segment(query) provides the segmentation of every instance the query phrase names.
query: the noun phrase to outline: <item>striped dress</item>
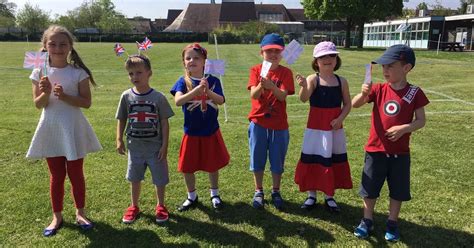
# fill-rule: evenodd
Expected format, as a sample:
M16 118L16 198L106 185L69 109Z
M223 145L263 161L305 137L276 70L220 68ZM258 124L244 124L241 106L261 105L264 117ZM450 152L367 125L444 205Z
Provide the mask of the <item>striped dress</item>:
M329 123L341 114L342 94L341 80L339 76L335 75L338 81L338 86L334 87L320 85L319 75L317 75L315 89L310 97L310 109L307 126L305 130L301 156L295 172L295 183L299 185L300 192L311 191L321 191L328 195L333 196L336 189L352 189L352 183L349 165L346 150L346 141L344 129L333 130Z

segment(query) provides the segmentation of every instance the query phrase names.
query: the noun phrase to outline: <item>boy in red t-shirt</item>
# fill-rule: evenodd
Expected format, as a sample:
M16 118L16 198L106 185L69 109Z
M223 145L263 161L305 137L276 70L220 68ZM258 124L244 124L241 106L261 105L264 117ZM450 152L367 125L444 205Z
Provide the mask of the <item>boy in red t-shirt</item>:
M282 58L281 54L285 46L282 37L275 33L265 35L262 40L260 45L261 49L260 53L264 60L272 64L265 78L261 76L262 64L255 65L250 70L249 80L247 88L250 90L251 102L251 110L248 116L250 123L248 133L249 137L250 159L250 170L254 172L255 192L253 199L253 208L263 208L264 204L263 182L263 178L268 152L268 157L272 174L273 187L271 195L273 205L278 209L283 208L283 200L279 192L280 188L281 176L284 170L284 163L289 141L289 134L286 109L286 96L294 94L294 84L292 72L291 70L279 64Z
M364 168L361 183L360 194L364 199L364 217L354 232L355 236L362 238L367 238L373 229L373 215L375 204L386 178L388 184L390 200L385 240L394 242L400 239L397 220L400 212L402 201L407 201L411 199L410 190L410 165L409 138L411 133L423 127L426 121L424 107L429 101L421 89L407 82L407 75L415 65L415 54L409 46L399 44L389 47L381 57L372 63L381 64L383 68L383 73L386 83L372 85L363 83L361 92L352 99L352 107L357 108L367 103L374 102L373 106L369 138L365 148L366 152Z

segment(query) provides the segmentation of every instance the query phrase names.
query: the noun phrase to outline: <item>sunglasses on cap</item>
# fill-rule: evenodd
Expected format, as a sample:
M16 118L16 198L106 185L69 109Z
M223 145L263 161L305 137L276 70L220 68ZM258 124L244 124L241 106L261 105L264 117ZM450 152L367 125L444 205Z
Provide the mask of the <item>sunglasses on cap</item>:
M325 55L317 58L322 58L329 57L333 58L337 57L337 54L329 54Z
M197 43L194 43L188 47L191 48L196 51L201 53L203 56L207 58L207 50L203 47L201 46Z

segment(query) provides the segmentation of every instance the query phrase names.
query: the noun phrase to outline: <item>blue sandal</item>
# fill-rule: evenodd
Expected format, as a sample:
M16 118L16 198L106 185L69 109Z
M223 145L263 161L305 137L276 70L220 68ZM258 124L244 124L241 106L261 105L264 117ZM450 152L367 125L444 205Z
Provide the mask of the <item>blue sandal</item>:
M49 237L54 236L57 232L62 226L63 225L63 221L62 220L56 228L48 229L47 228L43 230L43 236L45 237Z

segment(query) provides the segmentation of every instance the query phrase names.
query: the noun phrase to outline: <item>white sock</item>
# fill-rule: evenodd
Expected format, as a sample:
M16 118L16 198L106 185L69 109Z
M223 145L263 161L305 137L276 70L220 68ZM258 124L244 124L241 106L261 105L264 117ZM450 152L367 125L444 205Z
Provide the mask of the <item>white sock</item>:
M210 194L211 198L212 198L212 202L214 205L219 204L222 202L218 199L220 198L214 198L211 197L217 196L219 195L219 190L218 188L216 189L210 189Z
M254 196L255 202L256 200L259 204L263 204L263 197L259 196L255 197ZM256 190L255 193L263 193L263 190Z
M335 201L328 201L327 204L331 207L337 207L337 203L336 205ZM325 199L329 199L334 197L333 196L325 195Z
M184 206L188 206L192 204L193 203L187 199L190 199L193 201L196 199L197 195L196 191L195 190L191 192L188 192L188 197L182 205Z
M303 203L306 205L313 205L315 202L315 200L308 198L311 197L316 198L316 192L314 191L308 191L308 197L306 201Z

